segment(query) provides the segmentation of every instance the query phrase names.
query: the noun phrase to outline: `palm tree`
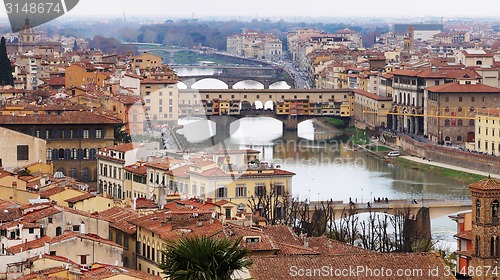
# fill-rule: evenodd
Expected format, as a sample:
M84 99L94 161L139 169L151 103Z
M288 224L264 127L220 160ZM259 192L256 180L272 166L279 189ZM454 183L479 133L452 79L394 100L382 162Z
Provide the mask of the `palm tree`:
M229 239L211 238L204 236L196 236L192 237L184 237L176 242L172 241L168 242L166 248L163 252L164 258L159 266L163 271L167 279L176 280L229 280L234 272L244 268L248 268L252 265L252 261L247 257L249 250L240 247L241 237L235 241Z

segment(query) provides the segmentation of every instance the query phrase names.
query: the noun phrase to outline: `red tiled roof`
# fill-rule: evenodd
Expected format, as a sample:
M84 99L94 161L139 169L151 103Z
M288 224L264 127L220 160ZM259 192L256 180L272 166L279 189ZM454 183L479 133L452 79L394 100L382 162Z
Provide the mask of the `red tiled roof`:
M117 247L122 247L122 246L114 242L104 238L99 237L98 235L92 234L83 234L71 231L67 231L62 235L51 238L47 243L51 244L58 243L62 241L71 239L76 238L82 238L88 240L99 242L102 244L104 244Z
M62 192L66 190L66 188L64 187L56 187L58 186L47 189L41 192L40 193L40 197L45 198L49 198L49 197Z
M469 188L475 190L500 190L500 180L488 178L477 182L473 183L469 185Z
M84 272L82 277L79 279L84 280L94 280L107 279L114 278L119 279L123 277L123 279L131 279L158 280L162 280L162 277L144 272L122 267L105 265L100 267L94 268L92 270Z
M62 212L63 211L59 209L51 205L51 206L38 210L33 211L28 213L23 216L23 220L29 221L36 222L40 219Z
M454 235L454 237L456 237L462 239L468 240L472 240L472 231L470 230L466 230L468 231L464 231Z
M51 240L51 237L47 236L46 236L41 237L41 238L14 246L12 246L6 249L9 253L14 254L20 253L21 251L25 251L34 249L42 247Z
M497 88L482 84L460 84L457 82L453 83L447 83L435 86L428 87L425 89L432 92L443 93L500 93L500 88Z
M167 174L175 177L184 178L188 178L189 176L189 174L187 172L189 171L189 167L188 165L184 165L168 171Z
M158 208L158 206L155 201L145 198L137 198L136 201L136 209L153 209Z
M447 275L444 261L439 255L431 253L372 253L370 254L357 254L330 256L317 255L303 256L279 256L259 257L255 256L251 257L254 263L249 269L252 279L261 280L266 280L270 279L277 280L300 279L304 278L316 280L331 278L339 278L350 280L361 280L388 279L387 272L390 270L393 276L398 274L398 270L402 269L410 271L418 271L422 270L422 274L412 273L406 277L406 275L394 277L394 279L403 280L425 279L429 280L434 279L456 279L452 274ZM381 272L383 270L387 273L375 278L368 270ZM314 273L315 269L322 272L322 268L327 268L327 273L333 270L332 274L322 274ZM310 276L300 275L294 275L300 268L304 274L308 270L311 274ZM429 275L429 271L433 269L437 271L439 275L435 276ZM356 267L365 268L364 272L356 273ZM338 275L335 277L335 271L342 273L342 271L347 271L346 275ZM348 273L354 269L354 274Z
M132 235L136 232L136 226L128 222L128 221L139 218L141 216L137 212L129 208L112 207L114 208L108 209L99 213L99 218L108 221L110 226Z
M283 225L269 225L262 228L264 233L272 238L276 241L283 242L288 244L302 246L302 243L297 235L294 233L290 227Z
M96 196L90 193L84 193L84 194L74 197L70 198L65 200L65 202L71 203L75 203L81 201L94 197Z
M119 119L109 116L101 115L93 112L85 111L80 112L76 111L64 111L61 115L53 114L41 114L25 116L0 115L0 124L8 124L12 125L19 124L31 124L35 125L46 124L113 124L118 124L123 123Z
M140 166L134 165L130 165L123 168L125 169L125 170L132 173L140 175L146 175L147 173L147 166L142 165Z
M319 255L320 253L311 248L305 247L302 245L294 245L286 243L279 242L275 242L279 248L278 255Z
M374 100L381 101L392 101L392 98L390 97L383 97L366 91L358 89L354 89L353 91L358 94L362 95Z
M121 152L125 152L130 151L141 147L140 146L138 143L134 143L132 142L130 143L122 143L122 144L111 147L106 147L105 150L111 150Z

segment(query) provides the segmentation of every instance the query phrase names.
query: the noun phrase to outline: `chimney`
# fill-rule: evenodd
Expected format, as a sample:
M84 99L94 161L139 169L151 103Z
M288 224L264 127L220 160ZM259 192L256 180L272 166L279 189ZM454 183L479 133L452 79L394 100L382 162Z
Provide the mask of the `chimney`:
M309 240L306 236L306 238L304 238L304 247L308 248L309 246Z
M86 230L85 223L82 221L80 225L80 233L82 234L86 234Z

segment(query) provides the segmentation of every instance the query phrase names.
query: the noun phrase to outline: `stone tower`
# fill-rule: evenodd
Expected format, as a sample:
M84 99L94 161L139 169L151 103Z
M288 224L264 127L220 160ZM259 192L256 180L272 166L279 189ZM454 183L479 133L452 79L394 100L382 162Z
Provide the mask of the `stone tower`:
M34 43L35 41L35 34L34 30L31 25L30 22L29 18L26 18L25 20L25 24L19 36L19 43Z
M407 29L407 35L409 39L409 50L410 52L414 51L415 42L414 39L414 34L415 34L414 30L414 26L410 25Z
M482 273L475 271L468 274L473 275L473 279L500 279L500 224L499 220L500 214L500 181L489 178L469 185L472 201L472 252L471 267L477 270L483 270ZM485 275L487 267L491 267L489 275Z

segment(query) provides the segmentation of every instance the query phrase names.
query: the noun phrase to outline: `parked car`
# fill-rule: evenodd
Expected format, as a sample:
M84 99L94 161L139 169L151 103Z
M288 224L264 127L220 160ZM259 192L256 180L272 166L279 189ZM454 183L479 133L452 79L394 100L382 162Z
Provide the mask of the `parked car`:
M400 152L398 151L392 151L388 153L387 156L392 157L396 157L400 156Z

